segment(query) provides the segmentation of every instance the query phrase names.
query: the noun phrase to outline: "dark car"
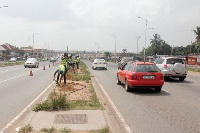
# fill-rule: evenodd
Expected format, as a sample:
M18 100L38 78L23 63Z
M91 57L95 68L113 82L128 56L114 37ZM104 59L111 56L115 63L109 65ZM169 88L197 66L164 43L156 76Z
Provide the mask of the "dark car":
M123 57L118 63L118 69L122 68L127 62L133 62L133 60L134 62L133 57Z

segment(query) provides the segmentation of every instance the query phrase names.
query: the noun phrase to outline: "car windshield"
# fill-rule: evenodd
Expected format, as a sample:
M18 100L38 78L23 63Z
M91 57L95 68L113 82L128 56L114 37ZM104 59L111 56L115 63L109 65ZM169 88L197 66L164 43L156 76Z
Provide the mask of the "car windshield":
M131 61L134 59L132 58L124 58L123 57L122 62L126 62Z
M184 64L183 60L181 59L167 59L166 63L168 64L172 64L179 63Z
M35 58L28 58L27 60L28 62L32 62L36 60Z
M135 72L160 72L160 70L156 67L158 66L151 64L153 65L145 64L139 64L141 65L136 65L135 70Z
M105 62L105 60L103 59L95 59L94 62Z

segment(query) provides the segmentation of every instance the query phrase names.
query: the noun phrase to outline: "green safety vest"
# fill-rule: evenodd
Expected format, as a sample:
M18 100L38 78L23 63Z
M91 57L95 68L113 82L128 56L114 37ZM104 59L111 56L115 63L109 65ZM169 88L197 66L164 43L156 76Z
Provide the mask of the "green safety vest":
M76 62L80 62L80 57L77 57Z
M59 65L58 67L59 71L58 70L59 74L61 69L62 70L64 74L65 70L65 67L63 65Z
M67 62L71 62L72 61L71 58L68 58Z
M65 59L64 57L61 61L61 65L66 65L67 61L66 57Z

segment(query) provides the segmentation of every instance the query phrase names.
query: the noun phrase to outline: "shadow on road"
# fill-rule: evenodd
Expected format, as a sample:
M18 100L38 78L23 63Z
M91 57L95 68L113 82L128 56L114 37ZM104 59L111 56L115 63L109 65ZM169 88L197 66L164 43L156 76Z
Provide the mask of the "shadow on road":
M159 92L155 92L154 88L132 88L130 92L128 93L133 93L131 94L146 96L144 95L148 96L152 96L150 95L155 96L167 96L171 95L171 94L163 90L162 90ZM123 85L124 90L125 88L125 86Z
M185 80L183 81L179 81L179 79L177 78L168 78L164 80L166 81L164 82L175 83L182 83L180 84L188 83L186 84L191 83L195 83L190 81Z

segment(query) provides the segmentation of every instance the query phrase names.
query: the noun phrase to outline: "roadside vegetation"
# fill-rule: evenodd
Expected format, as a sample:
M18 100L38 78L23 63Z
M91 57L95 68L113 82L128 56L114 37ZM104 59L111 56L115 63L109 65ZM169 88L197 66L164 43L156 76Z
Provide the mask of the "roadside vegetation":
M0 63L0 67L9 66L19 65L24 64L25 61L19 61L15 62L2 62Z
M73 131L70 129L65 128L58 130L56 128L52 127L50 128L43 128L39 131L36 133L75 133L77 132ZM109 128L107 127L104 128L96 130L85 131L85 133L87 132L88 133L109 133ZM31 126L29 125L21 129L18 133L34 133L34 132Z
M188 71L199 72L200 72L200 69L196 68L187 68Z
M62 84L59 86L54 86L53 90L48 97L46 101L43 102L36 105L33 109L33 111L49 111L68 110L89 110L104 109L102 105L100 103L97 97L91 82L91 79L90 74L86 66L83 62L81 62L79 72L77 69L75 75L72 70L69 70L67 76L67 86L62 86ZM72 95L77 92L78 93L79 91L79 95Z

